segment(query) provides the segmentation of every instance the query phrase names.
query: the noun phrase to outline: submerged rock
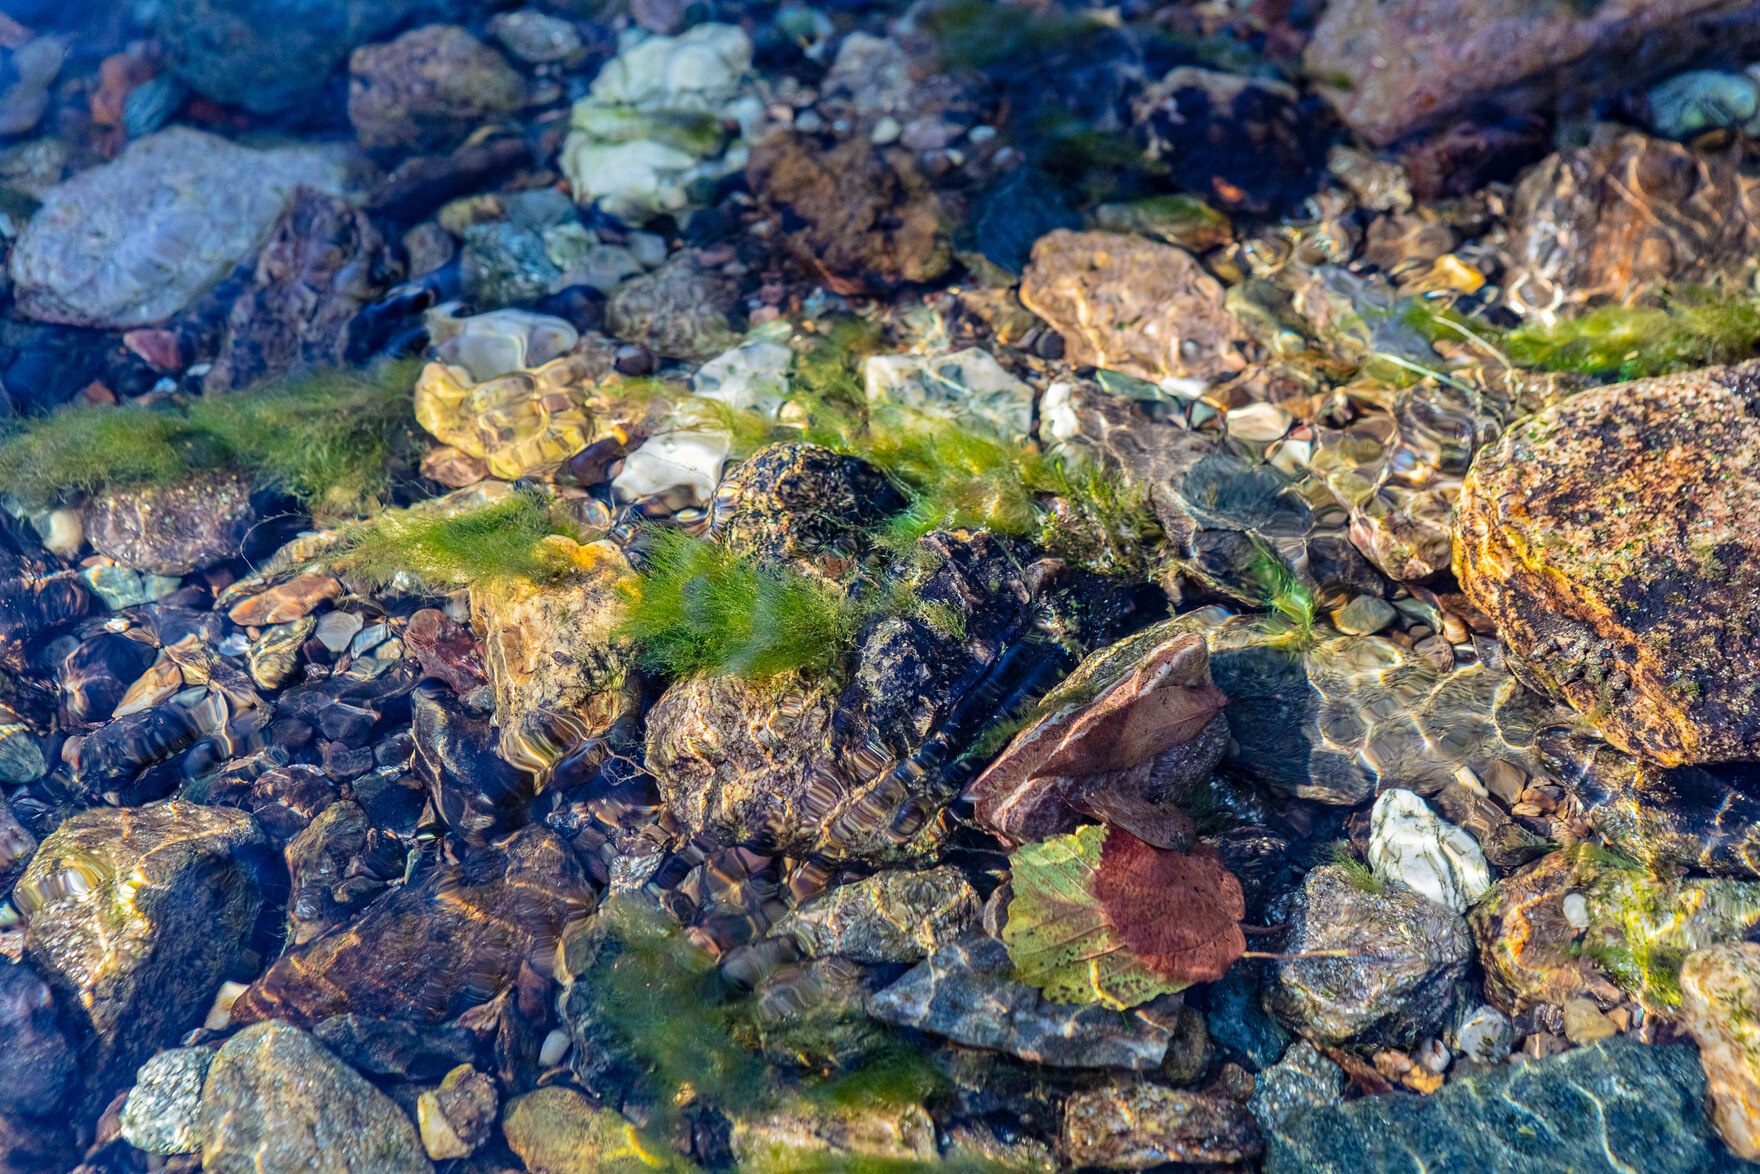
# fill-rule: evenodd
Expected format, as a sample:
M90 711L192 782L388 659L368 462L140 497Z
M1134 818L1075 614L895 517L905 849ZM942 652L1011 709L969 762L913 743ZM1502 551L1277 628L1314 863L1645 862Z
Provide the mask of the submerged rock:
M482 125L515 112L525 100L525 82L497 51L484 45L458 25L433 24L414 29L387 43L360 46L351 56L348 113L362 145L369 148L403 148L415 150L444 150Z
M1565 1168L1585 1174L1686 1174L1729 1169L1727 1158L1711 1135L1700 1103L1706 1081L1691 1047L1645 1045L1622 1037L1521 1065L1500 1065L1480 1075L1458 1076L1432 1096L1377 1095L1293 1114L1267 1130L1264 1168L1268 1174L1393 1174L1423 1168L1493 1169L1510 1174L1547 1174Z
M794 909L771 928L775 936L792 936L808 958L836 954L863 963L914 963L963 936L976 925L980 909L979 898L957 868L944 866L924 871L889 870L853 884L842 885Z
M1685 139L1708 130L1741 126L1760 113L1760 84L1746 74L1709 70L1692 70L1673 77L1651 88L1646 96L1650 110L1649 125L1654 132L1668 138Z
M585 402L592 375L590 363L570 355L542 362L530 369L520 369L521 362L537 360L574 334L548 337L548 322L527 326L509 321L509 335L491 335L487 324L475 331L457 335L439 346L443 361L424 365L414 391L416 420L436 438L467 455L485 461L489 473L503 481L552 470L596 437L596 424ZM472 369L496 372L481 379L473 378ZM521 312L502 310L479 318L497 317ZM510 361L514 369L499 370Z
M281 1022L251 1025L230 1039L214 1056L203 1090L198 1119L203 1170L226 1174L282 1174L315 1169L373 1170L390 1174L431 1174L432 1168L412 1123L395 1102L334 1056L306 1032Z
M653 272L621 283L608 297L606 307L608 330L624 341L645 346L659 356L699 362L716 356L739 340L728 321L737 304L738 282L722 273L705 268L689 248L674 255Z
M43 207L30 219L11 252L10 268L19 307L32 318L81 326L120 328L149 324L169 317L230 272L263 242L298 186L333 195L343 192L344 169L333 152L307 147L255 151L189 127L174 127L131 143L117 160L82 172L42 194Z
M208 1048L176 1048L161 1052L141 1066L121 1111L120 1126L123 1138L136 1148L152 1154L168 1155L198 1152L201 1143L199 1109L203 1086L217 1052Z
M1034 401L1033 389L1003 368L988 352L976 347L938 356L898 355L873 355L862 363L866 394L869 404L888 402L975 425L1010 437L1026 438L1030 434Z
M861 554L864 534L904 504L902 497L878 468L865 461L819 445L787 442L765 445L730 471L715 490L710 535L741 554L768 560L794 560L798 566L813 569Z
M1393 879L1460 914L1491 889L1491 877L1482 852L1472 838L1461 830L1439 819L1417 795L1401 789L1390 789L1380 795L1373 808L1368 863L1379 874Z
M557 1086L539 1089L508 1101L501 1125L508 1145L533 1174L650 1174L657 1168L686 1164L664 1153L656 1153L628 1120L610 1109L599 1108L574 1089Z
M1535 687L1587 713L1615 744L1667 765L1760 757L1760 647L1750 634L1760 622L1760 489L1754 475L1760 468L1760 362L1586 391L1520 423L1478 459L1462 490L1455 570L1467 594L1500 628L1513 670Z
M1241 1163L1257 1155L1261 1148L1256 1125L1244 1105L1221 1094L1170 1089L1140 1082L1072 1094L1065 1107L1064 1150L1073 1166L1141 1170L1171 1162Z
M50 1115L59 1107L68 1082L76 1070L76 1058L59 1024L54 994L29 965L0 957L0 1114Z
M250 501L251 486L243 479L231 474L211 474L170 486L115 490L87 504L84 514L85 531L95 550L139 572L158 575L184 575L240 555L243 542L258 516Z
M1308 1040L1297 1040L1277 1063L1258 1073L1249 1108L1262 1131L1274 1129L1292 1114L1308 1109L1341 1104L1345 1083L1345 1075L1338 1065L1323 1055Z
M1472 941L1464 921L1452 911L1411 890L1390 886L1378 892L1355 886L1346 870L1334 865L1314 869L1288 904L1283 952L1294 955L1330 950L1346 950L1345 957L1292 957L1276 962L1277 980L1265 993L1266 1006L1295 1032L1319 1044L1336 1045L1348 1042L1405 1048L1440 1029L1472 956Z
M1744 942L1719 946L1691 954L1681 967L1682 1024L1698 1044L1709 1087L1708 1093L1718 1133L1737 1155L1748 1160L1760 1159L1760 1014L1760 945Z

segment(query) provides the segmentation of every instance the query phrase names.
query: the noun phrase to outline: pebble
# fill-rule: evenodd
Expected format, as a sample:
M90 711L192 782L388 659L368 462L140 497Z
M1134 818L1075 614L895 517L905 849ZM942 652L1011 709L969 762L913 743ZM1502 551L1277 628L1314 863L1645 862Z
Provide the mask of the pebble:
M581 51L583 45L580 35L571 22L545 13L535 8L523 8L498 14L488 24L488 32L516 57L530 64L542 64L564 60Z
M1512 1026L1507 1016L1491 1005L1481 1005L1468 1016L1456 1030L1457 1049L1470 1060L1488 1064L1499 1063L1509 1055L1513 1037Z
M1398 616L1398 612L1392 605L1377 597L1359 594L1343 607L1332 613L1334 626L1347 635L1367 636L1378 633L1394 622Z
M1565 1036L1573 1043L1583 1045L1618 1034L1617 1028L1591 999L1583 998L1571 998L1564 1003L1563 1012Z
M1251 441L1267 443L1281 439L1289 430L1293 420L1289 412L1278 406L1267 403L1257 403L1229 411L1227 417L1229 435Z
M1397 788L1383 792L1373 808L1368 861L1378 874L1397 881L1460 914L1491 889L1490 871L1480 847L1470 835L1437 817L1419 795Z
M198 1111L203 1086L216 1052L208 1048L179 1048L161 1052L141 1066L122 1109L120 1121L123 1138L136 1148L152 1154L169 1155L198 1152L200 1146Z
M313 635L332 653L339 655L346 651L364 626L364 621L358 614L344 611L331 611L319 618Z

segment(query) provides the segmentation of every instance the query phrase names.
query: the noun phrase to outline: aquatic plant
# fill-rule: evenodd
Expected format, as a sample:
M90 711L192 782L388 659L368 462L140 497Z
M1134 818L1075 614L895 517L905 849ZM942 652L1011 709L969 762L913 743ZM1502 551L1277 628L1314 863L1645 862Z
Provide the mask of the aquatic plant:
M1507 334L1501 342L1506 353L1517 365L1634 379L1738 361L1753 356L1760 347L1760 302L1748 297L1724 295L1705 289L1685 289L1668 294L1662 307L1603 306L1578 318L1551 324L1529 323Z
M26 505L44 506L68 494L89 494L141 485L166 485L198 473L228 471L250 476L259 487L285 491L318 515L339 516L369 508L390 487L394 463L413 420L410 393L416 366L411 362L388 362L363 370L322 369L228 395L195 399L180 407L79 406L15 423L0 446L0 483Z
M557 579L575 567L566 545L545 541L556 535L578 541L583 537L561 510L531 494L515 493L504 499L462 511L443 513L421 507L384 511L371 521L349 529L346 549L333 559L336 565L380 586L402 573L435 590L448 590L497 575L523 577L539 582Z
M643 665L675 677L709 673L765 678L791 671L824 669L851 644L860 615L839 586L812 578L794 568L764 566L713 541L696 539L677 531L663 531L648 552L646 572L625 588L625 612L619 635L636 642Z
M1337 841L1328 846L1327 862L1341 869L1348 884L1356 890L1367 894L1378 895L1384 892L1386 881L1359 857L1347 842Z

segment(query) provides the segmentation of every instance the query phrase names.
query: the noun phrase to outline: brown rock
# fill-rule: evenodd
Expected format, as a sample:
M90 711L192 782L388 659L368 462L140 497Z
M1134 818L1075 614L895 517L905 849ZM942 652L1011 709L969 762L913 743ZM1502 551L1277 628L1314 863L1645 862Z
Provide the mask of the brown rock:
M337 197L302 188L297 191L258 257L252 287L232 305L219 357L202 385L208 394L239 389L303 366L338 366L344 364L349 322L360 308L382 293L395 273L386 243L365 212Z
M1599 93L1646 82L1674 68L1720 53L1738 53L1737 43L1754 38L1753 5L1747 0L1476 0L1332 0L1318 24L1303 56L1308 75L1328 82L1321 89L1350 127L1379 146L1413 132L1438 127L1486 101L1512 111L1537 109L1553 101L1585 109Z
M351 56L348 113L363 147L445 148L479 127L518 109L525 99L524 79L496 52L456 25L430 25L410 31L388 43L363 45Z
M1255 1121L1243 1104L1217 1094L1171 1089L1147 1083L1133 1083L1074 1093L1065 1105L1064 1150L1072 1166L1140 1170L1170 1162L1240 1163L1257 1155L1262 1147Z
M494 1123L499 1100L494 1080L466 1063L448 1072L438 1089L423 1093L417 1101L417 1119L423 1144L431 1157L437 1160L465 1157L487 1141Z
M1497 623L1519 677L1591 716L1611 742L1669 765L1760 757L1760 362L1587 391L1524 420L1478 457L1462 488L1454 569L1471 601Z
M806 223L785 237L799 260L835 292L845 294L883 292L902 283L930 281L947 270L951 256L941 204L906 149L878 147L862 139L852 139L823 152L809 136L795 134L777 138L754 150L748 173L752 186L773 206Z
M250 485L233 474L213 474L165 487L154 486L114 491L90 502L84 510L84 532L95 550L135 570L150 574L183 575L238 556L244 538L258 518L250 502Z
M1523 175L1511 200L1506 254L1508 298L1516 305L1546 308L1598 298L1626 301L1661 282L1703 283L1715 276L1738 274L1760 250L1760 181L1739 172L1731 156L1697 151L1678 143L1629 132L1585 148L1553 155Z
M1244 370L1249 334L1223 307L1224 290L1185 250L1135 237L1058 229L1038 239L1019 295L1024 303L1062 334L1070 364L1107 367L1153 381L1169 378L1219 379Z
M606 313L609 332L625 342L644 346L659 356L702 362L738 343L727 318L737 302L738 282L700 264L693 250L684 250L650 273L621 282L607 298Z
M1700 1047L1700 1060L1706 1072L1713 1119L1725 1143L1742 1159L1760 1160L1760 944L1744 942L1715 947L1689 956L1681 969L1681 1022Z
M237 625L259 627L289 622L310 614L320 603L337 598L341 591L341 584L330 575L306 573L272 587L233 606L228 613L230 619Z

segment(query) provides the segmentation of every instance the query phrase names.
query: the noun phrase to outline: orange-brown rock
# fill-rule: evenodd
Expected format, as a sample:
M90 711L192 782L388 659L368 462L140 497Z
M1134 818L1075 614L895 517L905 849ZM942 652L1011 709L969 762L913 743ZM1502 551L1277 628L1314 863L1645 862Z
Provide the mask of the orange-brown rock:
M1247 366L1248 332L1224 307L1224 288L1183 249L1131 236L1059 229L1038 238L1019 293L1024 304L1061 333L1070 363L1110 368L1153 381L1171 377L1211 381L1236 374Z
M1760 758L1760 362L1596 389L1570 398L1515 425L1498 443L1480 453L1462 488L1454 571L1472 602L1497 623L1518 677L1587 714L1612 742L1667 765Z

